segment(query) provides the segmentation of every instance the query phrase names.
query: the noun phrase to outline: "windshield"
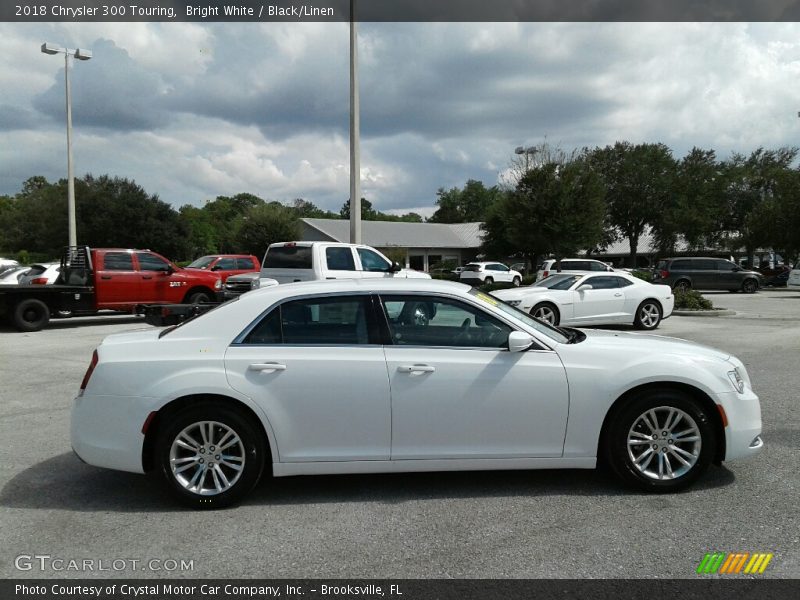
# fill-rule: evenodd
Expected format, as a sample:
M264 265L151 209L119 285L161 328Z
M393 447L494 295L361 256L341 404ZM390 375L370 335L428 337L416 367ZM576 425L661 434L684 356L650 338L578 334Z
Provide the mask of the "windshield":
M205 269L213 262L216 257L214 256L206 256L199 258L194 261L185 267L187 268L192 268Z
M494 307L520 321L529 327L545 335L556 342L563 343L568 343L570 339L557 329L550 325L532 317L527 313L509 305L496 298L474 288L467 292L480 301Z
M556 274L543 279L535 284L535 287L542 287L557 290L568 290L576 281L582 277L582 275Z

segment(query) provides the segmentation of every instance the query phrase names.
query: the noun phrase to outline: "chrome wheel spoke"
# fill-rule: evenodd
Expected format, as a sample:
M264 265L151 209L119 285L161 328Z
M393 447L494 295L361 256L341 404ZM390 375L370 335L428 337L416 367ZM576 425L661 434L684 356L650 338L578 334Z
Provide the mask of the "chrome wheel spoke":
M690 467L691 465L692 464L675 451L674 447L670 452L675 458L685 466Z
M201 446L198 442L185 431L180 434L180 435L176 441L176 443L185 448L193 451L197 451Z

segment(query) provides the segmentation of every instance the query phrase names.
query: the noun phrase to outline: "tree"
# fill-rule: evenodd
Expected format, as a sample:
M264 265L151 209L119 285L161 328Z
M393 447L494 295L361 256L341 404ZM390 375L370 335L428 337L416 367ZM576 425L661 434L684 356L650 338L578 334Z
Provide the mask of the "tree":
M614 145L596 149L589 154L589 162L602 178L606 191L605 197L608 208L608 224L630 240L630 265L635 267L639 241L648 226L658 225L670 201L675 174L675 162L668 147L662 144L645 144L633 145L627 142L618 142Z
M505 255L520 252L535 265L537 255L552 253L559 259L598 244L603 237L605 207L603 186L599 176L581 159L563 165L551 163L530 170L522 177L513 191L502 197L491 209L484 225L484 247L488 254Z
M370 201L362 197L360 203L361 215L361 219L365 221L370 221L379 220L375 217L379 214L374 210ZM350 199L343 204L339 214L342 219L350 220Z
M496 186L487 189L482 182L470 179L463 189L455 188L448 190L441 188L437 191L437 209L428 222L441 223L461 223L485 221L490 208L502 194L501 190Z
M337 219L341 218L340 214L320 209L313 203L297 197L292 203L291 208L294 212L297 218L316 218ZM348 216L349 214L349 205L348 207Z
M262 256L269 245L275 242L297 240L300 235L300 225L292 209L276 203L254 206L247 211L235 236L237 252Z

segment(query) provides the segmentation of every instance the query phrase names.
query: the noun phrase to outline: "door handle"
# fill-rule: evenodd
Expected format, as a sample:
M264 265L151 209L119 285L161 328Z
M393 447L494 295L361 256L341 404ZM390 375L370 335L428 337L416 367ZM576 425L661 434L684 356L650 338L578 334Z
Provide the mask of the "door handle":
M112 277L108 275L101 275L101 279L105 280L109 280L113 278Z
M398 367L398 371L402 373L422 373L435 372L435 367L427 365L404 365Z
M143 276L142 279L145 280L151 280L152 278L152 276Z
M268 363L261 363L251 364L248 366L248 370L253 371L257 371L261 372L268 371L284 371L287 369L286 365L274 362L270 362Z
M615 293L614 296L616 297L620 297L624 295L621 293Z

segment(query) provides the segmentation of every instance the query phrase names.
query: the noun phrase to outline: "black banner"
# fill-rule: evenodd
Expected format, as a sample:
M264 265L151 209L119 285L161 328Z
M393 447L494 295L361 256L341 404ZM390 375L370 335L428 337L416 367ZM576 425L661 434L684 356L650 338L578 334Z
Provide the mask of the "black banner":
M560 21L587 22L647 22L744 21L749 22L800 21L800 0L355 0L355 20L369 22L532 22ZM236 22L287 22L320 21L342 22L350 20L351 0L127 0L4 0L0 6L0 21L21 22L163 21Z
M498 598L510 600L523 599L560 600L641 600L645 598L679 598L683 600L736 600L742 598L765 600L782 600L800 597L800 580L704 579L700 577L690 580L395 580L171 580L5 580L0 583L0 597L4 600L131 600L271 600L278 597L293 600L351 599L376 600L488 600Z

